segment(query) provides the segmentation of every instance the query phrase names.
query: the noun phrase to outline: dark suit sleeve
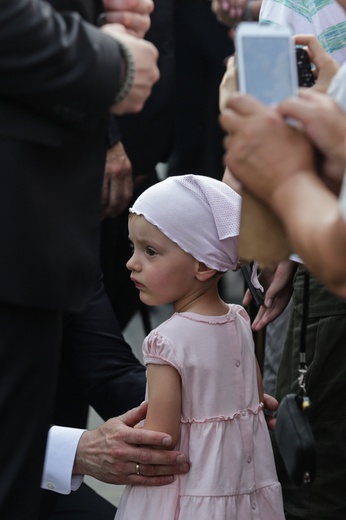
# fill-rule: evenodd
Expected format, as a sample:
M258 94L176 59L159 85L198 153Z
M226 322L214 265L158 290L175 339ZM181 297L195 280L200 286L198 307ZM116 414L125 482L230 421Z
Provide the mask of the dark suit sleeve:
M126 342L105 292L102 279L100 278L93 296L84 312L66 317L63 338L63 357L61 365L74 375L74 380L77 386L82 390L87 401L104 420L121 414L138 405L144 400L146 379L144 367L133 353L131 348ZM74 396L70 394L69 401L64 400L58 407L66 415L66 407ZM58 424L78 425L61 419ZM66 392L65 377L62 383Z
M108 143L109 147L111 147L121 140L121 134L117 119L115 115L111 114L110 119L109 117L108 138Z
M75 126L94 126L108 111L119 85L121 59L118 45L115 40L81 19L77 13L57 13L48 3L38 0L0 0L0 93L1 97L47 115L51 118Z

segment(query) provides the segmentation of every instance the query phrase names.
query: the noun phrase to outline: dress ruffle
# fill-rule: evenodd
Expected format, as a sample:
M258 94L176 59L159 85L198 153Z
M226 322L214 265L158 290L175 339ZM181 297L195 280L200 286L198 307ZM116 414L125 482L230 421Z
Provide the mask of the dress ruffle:
M180 436L176 449L187 454L190 462L189 474L178 476L171 485L158 487L126 487L120 502L116 520L191 520L284 520L281 487L277 480L271 443L263 411L263 404L259 402L254 357L254 346L248 315L242 307L232 304L225 316L203 316L192 313L176 314L148 335L143 345L144 363L169 364L178 370L182 383L182 403Z
M146 488L130 486L124 489L123 498L118 509L115 519L130 520L136 519L141 520L220 520L284 520L282 508L277 505L281 503L281 484L273 484L267 487L257 490L250 494L229 496L180 496L178 487L173 484L168 486Z
M248 408L245 410L240 410L229 416L223 416L211 417L200 420L201 419L187 418L181 418L181 423L195 423L216 422L220 422L234 419L239 416L244 415L244 412L256 415L263 410L264 406L263 403L259 403L256 408Z

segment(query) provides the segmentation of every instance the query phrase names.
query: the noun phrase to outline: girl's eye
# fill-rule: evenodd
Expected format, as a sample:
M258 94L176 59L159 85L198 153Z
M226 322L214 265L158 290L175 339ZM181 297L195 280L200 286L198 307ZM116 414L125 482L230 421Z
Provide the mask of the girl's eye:
M134 245L130 240L129 243L130 250L133 254L134 250Z
M150 257L152 257L156 255L155 249L154 251L152 248L148 247L146 250L146 254Z

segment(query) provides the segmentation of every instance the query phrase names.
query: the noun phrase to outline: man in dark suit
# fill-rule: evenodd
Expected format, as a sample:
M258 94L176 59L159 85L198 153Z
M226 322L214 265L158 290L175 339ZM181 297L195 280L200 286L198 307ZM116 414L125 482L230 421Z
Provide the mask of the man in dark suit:
M135 62L145 56L147 90L140 90L143 78L134 77L134 83L127 96L114 109L120 113L140 109L158 77L156 66L157 54L154 47L121 34L116 27L107 27L107 35L81 20L79 16L71 13L60 15L41 0L0 0L0 164L1 178L0 203L1 212L0 227L0 425L0 519L5 520L37 518L40 482L47 430L54 394L59 357L63 311L81 312L93 292L98 265L98 237L100 213L100 194L106 147L105 137L109 110L126 81L125 55L129 66L132 57Z
M141 112L137 114L128 114L118 119L121 140L132 166L134 189L133 197L128 205L147 187L158 180L156 168L159 162L166 162L171 152L174 140L174 129L176 107L175 98L176 87L175 82L175 67L174 44L173 40L175 0L161 0L155 2L155 7L151 15L151 26L145 36L146 40L152 42L159 51L158 65L160 72L160 80L155 84L151 95ZM106 291L109 297L122 329L127 325L134 313L138 310L142 312L146 333L150 330L147 309L140 301L137 290L131 281L126 267L126 263L131 254L130 244L128 238L128 211L124 211L115 218L108 218L102 221L101 240L101 259ZM126 299L122 298L123 293L127 295Z
M86 430L89 404L93 407L104 420L123 414L128 410L139 405L144 400L146 379L145 368L134 355L130 347L125 341L103 287L102 276L97 281L94 294L87 307L82 313L65 315L62 354L52 424ZM50 520L56 518L87 520L91 519L114 520L115 508L108 502L104 500L89 487L83 484L80 488L68 495L55 493L49 490L43 490L40 514L40 520ZM63 458L64 454L60 452L60 457Z

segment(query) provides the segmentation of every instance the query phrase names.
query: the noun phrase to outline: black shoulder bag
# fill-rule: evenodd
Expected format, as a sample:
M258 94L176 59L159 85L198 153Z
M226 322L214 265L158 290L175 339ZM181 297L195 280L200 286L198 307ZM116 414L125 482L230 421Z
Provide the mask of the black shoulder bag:
M274 434L279 451L281 455L291 482L298 486L314 481L316 451L315 444L309 421L307 416L310 405L310 400L306 392L305 382L307 369L305 351L306 353L306 334L308 314L309 296L309 273L305 271L304 285L302 327L301 334L300 350L299 377L299 389L297 394L289 394L284 397L279 406L277 414L277 419Z

